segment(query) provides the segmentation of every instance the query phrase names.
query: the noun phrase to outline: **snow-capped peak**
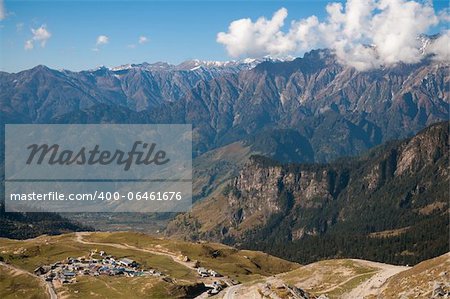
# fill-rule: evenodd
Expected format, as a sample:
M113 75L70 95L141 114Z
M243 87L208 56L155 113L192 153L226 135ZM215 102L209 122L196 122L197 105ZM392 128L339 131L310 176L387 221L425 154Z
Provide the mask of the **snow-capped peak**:
M125 64L123 65L111 68L109 69L112 71L116 71L127 70L132 68L132 65L130 64Z
M253 68L261 62L270 61L277 62L290 61L296 58L294 57L285 57L283 58L266 56L262 58L247 58L240 60L219 61L194 59L185 61L177 65L174 65L163 62L150 63L134 64L126 64L110 68L108 70L115 72L133 69L137 69L151 71L177 70L182 71L200 71L203 69L218 71L225 70L233 71L248 70ZM103 65L101 68L105 68Z
M187 70L194 71L198 70L202 68L213 69L221 68L236 69L242 70L243 69L252 69L258 64L262 62L269 61L277 62L288 61L292 61L296 57L282 57L284 58L267 56L262 58L247 58L240 60L218 61L213 61L194 59L183 62L176 66L177 69L182 70Z
M420 49L419 47L420 52L422 55L426 55L429 54L428 51L429 46L433 43L433 41L439 37L440 36L439 34L431 35L432 36L423 34L417 37L417 39L420 44Z

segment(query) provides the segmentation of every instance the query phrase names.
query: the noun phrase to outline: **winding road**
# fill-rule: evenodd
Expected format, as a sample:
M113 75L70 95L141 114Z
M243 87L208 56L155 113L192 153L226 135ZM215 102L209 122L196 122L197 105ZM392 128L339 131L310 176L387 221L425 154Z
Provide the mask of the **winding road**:
M228 287L225 291L225 293L223 297L225 299L232 299L239 298L235 296L237 292L242 286L243 285L233 285L235 286Z
M359 299L364 298L370 295L378 295L382 290L387 280L391 277L403 271L410 269L410 267L398 266L363 260L353 259L354 262L376 269L375 271L357 275L351 277L341 283L321 292L322 293L327 293L346 284L353 279L368 274L374 274L372 276L360 284L355 288L342 296L342 298L355 299ZM175 262L188 268L196 271L194 262L187 262L180 260L176 254L160 250L149 249L141 248L124 243L105 243L101 242L87 241L84 237L89 235L89 232L77 232L75 235L75 241L82 244L113 247L121 249L127 249L150 253L156 255L160 255L169 257ZM34 274L10 264L0 262L0 266L4 267L16 273L27 275L38 279L45 288L50 299L59 299L52 282L45 281L43 277ZM243 285L229 285L223 292L221 297L225 299L235 299L239 297L238 293L241 289ZM209 295L205 292L196 298L205 298Z
M129 249L138 251L145 252L157 255L161 255L169 257L175 262L180 264L195 271L196 271L195 267L193 262L185 262L181 260L173 254L167 252L147 249L137 247L124 243L120 244L116 243L107 243L87 241L83 240L83 236L91 234L87 232L75 232L76 241L82 244L102 246L108 246L117 248L122 249Z
M400 266L391 265L377 262L373 262L365 260L353 259L353 261L357 262L366 266L380 269L377 273L365 281L349 292L343 295L342 298L357 299L364 298L370 295L377 295L381 292L386 281L391 277L403 271L410 269L410 267Z
M82 237L91 234L88 232L75 232L76 241L82 244L102 246L109 246L121 249L130 249L153 254L157 255L161 255L169 257L175 262L195 271L196 272L195 263L191 262L186 262L182 261L172 254L165 252L141 248L126 244L108 243L97 242L85 241ZM203 293L195 298L201 299L209 297L206 291ZM232 298L234 297L229 297Z

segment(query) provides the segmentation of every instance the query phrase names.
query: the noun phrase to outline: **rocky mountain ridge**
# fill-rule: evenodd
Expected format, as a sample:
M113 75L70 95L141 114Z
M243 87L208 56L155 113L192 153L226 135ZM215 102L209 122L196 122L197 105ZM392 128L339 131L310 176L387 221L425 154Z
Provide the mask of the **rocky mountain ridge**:
M449 90L448 64L436 61L429 57L414 65L399 64L395 66L363 72L339 64L333 53L327 50L314 50L299 58L289 61L270 60L220 64L193 60L177 66L172 66L164 63L132 65L109 69L104 67L93 70L77 72L52 70L42 65L16 74L0 72L0 111L3 123L98 123L102 122L131 123L192 123L194 130L194 149L196 155L233 142L251 139L262 132L269 134L275 130L292 130L302 136L315 153L314 160L318 162L329 161L343 155L355 155L390 139L410 136L426 126L440 120L445 120L448 114ZM304 162L300 157L287 157L288 161Z
M384 261L412 263L423 259L434 250L440 255L448 250L448 233L449 138L449 122L431 126L412 138L401 142L395 142L379 148L360 158L345 159L329 164L282 164L260 156L254 156L233 181L220 194L216 193L194 206L192 213L180 216L168 228L168 234L211 239L238 245L248 248L257 248L302 262L324 257L349 256L353 253L361 257ZM399 244L391 255L384 256L345 247L358 238L361 248L370 243L388 243L386 237ZM322 253L317 249L318 243L326 247ZM338 242L337 248L324 244ZM427 251L420 249L428 245ZM203 214L206 209L209 215Z

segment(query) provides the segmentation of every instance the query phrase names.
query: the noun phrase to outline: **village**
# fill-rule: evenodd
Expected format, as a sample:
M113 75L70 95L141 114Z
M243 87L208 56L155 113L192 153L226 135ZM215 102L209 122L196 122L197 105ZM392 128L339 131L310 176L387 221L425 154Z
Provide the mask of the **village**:
M63 261L56 262L50 265L41 266L34 270L34 273L39 276L43 276L46 281L58 281L63 284L72 283L76 282L76 276L80 275L101 276L99 275L117 276L122 275L127 277L148 276L163 276L164 274L153 269L144 270L140 268L140 266L136 261L126 258L119 259L111 255L107 255L105 251L92 250L90 254L89 258L83 257L74 258L70 257Z
M154 269L144 269L137 261L127 258L118 258L108 254L104 251L99 251L95 249L90 251L89 257L83 256L75 258L69 257L63 261L59 261L49 265L44 265L40 266L34 270L34 274L42 278L49 283L54 284L71 284L77 282L76 276L102 276L100 275L111 276L138 277L151 277L149 276L160 277L167 281L172 281L169 277L163 273ZM203 267L196 266L197 272L199 278L216 277L222 277L222 275L211 269L207 269ZM226 285L218 281L212 281L212 283L206 285L209 289L207 293L210 295L218 294Z

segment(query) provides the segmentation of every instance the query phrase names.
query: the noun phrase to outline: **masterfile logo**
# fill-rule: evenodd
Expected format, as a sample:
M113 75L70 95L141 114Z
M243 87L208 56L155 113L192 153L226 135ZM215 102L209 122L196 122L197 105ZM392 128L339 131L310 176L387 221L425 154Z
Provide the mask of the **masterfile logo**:
M35 180L90 179L141 180L192 179L192 130L191 125L5 125L5 142L6 152L5 175L7 180L15 180L22 179Z
M34 163L41 165L44 161L50 165L60 164L58 165L93 165L97 164L102 165L108 165L112 163L119 165L123 165L125 171L128 171L133 163L137 165L163 165L168 163L170 159L166 157L166 151L162 150L155 151L157 146L155 142L150 144L140 141L135 141L131 149L128 153L118 149L112 152L107 150L101 151L100 145L96 144L93 149L90 150L83 147L76 151L67 149L61 150L58 144L49 145L47 144L32 144L26 148L30 150L30 154L26 162L27 165ZM142 150L138 150L141 146Z
M184 211L189 209L192 201L192 125L103 125L5 125L5 206L7 211L38 212L153 212Z

